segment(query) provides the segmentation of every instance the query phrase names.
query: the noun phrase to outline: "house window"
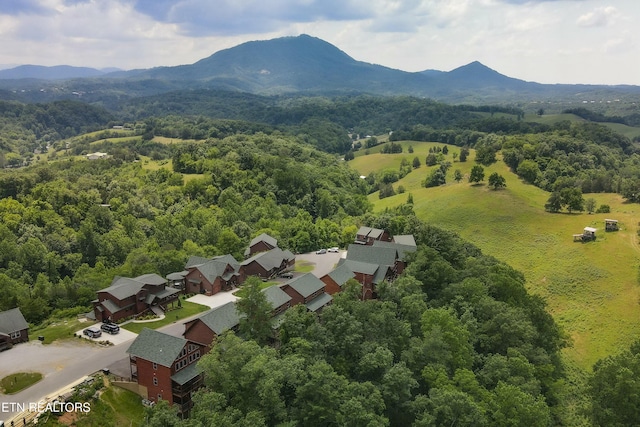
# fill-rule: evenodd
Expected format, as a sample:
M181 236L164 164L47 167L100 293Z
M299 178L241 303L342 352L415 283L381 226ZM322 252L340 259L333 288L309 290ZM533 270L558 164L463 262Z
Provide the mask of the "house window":
M11 339L16 339L20 337L21 335L21 331L15 331L17 332L12 332L10 335Z
M183 349L180 354L179 357L184 357L187 353L187 349L186 347L184 348Z
M160 401L162 400L162 394L158 394L157 396L157 400Z
M155 362L154 361L152 365L154 370L157 370L158 366L159 365Z
M157 377L153 377L153 385L156 386L158 385L158 381Z

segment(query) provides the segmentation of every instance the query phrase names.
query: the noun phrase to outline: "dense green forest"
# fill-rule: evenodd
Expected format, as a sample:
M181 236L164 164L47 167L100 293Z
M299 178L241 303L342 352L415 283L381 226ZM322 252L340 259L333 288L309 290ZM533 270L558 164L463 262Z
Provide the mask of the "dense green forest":
M212 350L199 364L205 372L206 387L198 392L192 418L182 424L174 415L172 423L166 423L170 410L162 407L153 411L149 425L295 425L316 426L339 425L355 426L418 425L524 425L541 426L563 424L562 414L557 411L564 373L558 356L564 340L541 300L526 293L523 276L452 234L421 223L412 215L410 205L399 209L400 214L366 218L373 226L390 228L396 233L412 233L416 238L419 249L402 278L381 288L379 300L359 301L357 287L346 289L318 316L299 307L288 311L280 328L278 348L257 344L250 334L241 334L244 340L231 333L220 338Z
M568 408L566 377L558 352L566 343L540 298L526 294L523 275L449 233L418 222L409 203L396 211L373 217L367 196L396 175L410 173L415 166L404 164L399 171L362 179L337 155L350 151L354 135L390 134L391 141L409 139L448 143L461 147L460 155L475 147L477 161L487 164L501 159L526 181L552 192L571 187L586 192L615 191L635 202L640 191L640 161L635 143L599 124L561 122L551 125L525 122L519 109L455 106L407 97L282 98L212 92L195 97L191 106L180 98L147 98L110 110L73 101L28 105L12 102L0 103L0 163L7 167L0 171L0 311L18 306L32 325L51 317L88 310L97 290L106 287L116 275L132 277L152 271L162 275L181 270L190 255L211 256L232 253L238 260L251 238L265 231L277 238L280 246L298 253L351 243L360 223L416 235L420 248L402 279L383 286L378 301L358 302L348 290L319 317L292 309L282 327L278 349L230 333L202 363L212 373L194 411L193 425L218 425L456 425L571 425L587 416L602 426L620 416L619 426L633 418L633 410L613 406L624 388L601 386L627 370L638 373L638 345L597 365L588 391L594 411ZM162 404L149 417L153 424L161 418L180 424ZM78 156L96 151L107 151L112 158L89 161ZM233 380L221 374L244 365Z
M278 238L280 245L298 253L325 247L346 245L355 233L355 218L369 209L367 184L335 157L310 148L293 137L276 133L238 134L197 144L171 146L176 172L165 168L150 171L140 163L116 158L92 161L70 157L17 170L7 170L0 173L0 246L0 286L2 293L0 310L20 305L29 322L37 322L45 318L51 310L90 305L96 290L109 284L114 275L133 276L153 271L163 275L181 270L189 255L213 255L231 253L239 259L251 238L264 231ZM201 174L187 180L181 172Z

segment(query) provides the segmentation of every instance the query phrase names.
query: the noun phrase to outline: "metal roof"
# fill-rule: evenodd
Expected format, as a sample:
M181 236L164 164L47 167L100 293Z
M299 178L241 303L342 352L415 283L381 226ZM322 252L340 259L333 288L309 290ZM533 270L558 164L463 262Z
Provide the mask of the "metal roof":
M0 312L0 332L2 333L9 334L29 328L28 323L26 321L19 308L15 308L6 311Z
M170 367L177 358L184 347L187 343L186 339L170 335L150 329L144 328L128 348L126 352L133 356L156 363L163 366Z

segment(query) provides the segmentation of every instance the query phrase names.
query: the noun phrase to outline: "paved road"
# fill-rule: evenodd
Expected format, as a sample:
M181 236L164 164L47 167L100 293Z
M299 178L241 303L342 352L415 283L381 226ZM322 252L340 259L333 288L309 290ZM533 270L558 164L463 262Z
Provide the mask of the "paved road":
M35 403L76 381L101 369L106 368L121 376L129 376L129 363L126 351L136 335L121 328L121 333L114 336L103 334L102 340L107 339L114 342L114 346L102 347L90 343L83 339L67 340L45 345L38 341L32 341L15 346L11 349L0 353L0 379L12 373L33 371L42 373L44 377L39 383L14 395L0 394L0 421L11 418L20 412L15 404L24 404ZM336 253L317 254L313 253L296 255L297 260L309 262L314 264L313 274L320 278L333 269L344 252ZM208 297L201 295L194 296L188 300L214 308L235 299L231 293L225 292ZM179 337L184 330L184 323L203 314L201 313L157 330ZM8 403L11 407L3 407L2 403Z

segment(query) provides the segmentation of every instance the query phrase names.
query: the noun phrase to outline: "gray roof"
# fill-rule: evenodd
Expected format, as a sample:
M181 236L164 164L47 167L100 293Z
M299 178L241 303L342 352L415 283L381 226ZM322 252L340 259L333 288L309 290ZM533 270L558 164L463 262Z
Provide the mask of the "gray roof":
M195 266L204 264L210 261L211 261L211 259L198 256L190 256L185 265L185 270Z
M192 364L181 370L172 376L171 375L171 380L175 382L180 385L183 385L195 378L201 373L201 369L197 367L197 363L192 363Z
M143 287L144 283L138 281L130 278L116 276L109 287L98 291L99 292L104 292L108 293L118 299L123 300L129 297L138 293Z
M349 245L346 259L356 261L364 262L372 264L385 265L394 265L397 257L397 249L395 248L376 246L365 246L353 244Z
M203 264L195 266L196 269L200 271L205 278L211 283L215 282L216 277L222 277L225 273L228 263L222 262L215 260L210 260Z
M416 247L416 242L414 236L410 234L411 235L397 235L393 237L393 241L398 244Z
M125 306L121 307L120 307L112 301L107 299L102 301L101 301L98 306L99 309L101 305L113 314L131 307L135 305L133 304L129 304Z
M238 261L230 254L226 254L226 255L217 256L212 258L212 260L229 264L230 265L236 270L238 269L240 265Z
M144 328L132 343L127 350L130 355L156 363L163 366L170 367L177 358L184 347L187 343L186 339L170 335L150 329Z
M166 287L162 290L154 295L158 298L161 299L180 293L180 290L175 288L170 288Z
M307 310L314 312L332 302L333 299L332 296L326 293L322 293L322 294L315 298L311 301L306 304Z
M321 289L324 289L324 283L319 279L311 273L306 273L306 274L290 280L284 284L288 285L305 298L316 292Z
M282 264L283 260L290 261L296 257L288 250L284 251L277 247L268 251L259 253L245 260L241 263L242 267L248 265L254 261L261 265L264 269L268 271L278 267Z
M273 309L275 309L289 302L292 298L278 286L271 286L262 290L262 291Z
M373 238L375 239L380 237L384 232L384 230L363 226L361 226L357 233L357 235L361 235Z
M340 266L346 265L349 269L355 273L360 273L368 275L375 275L378 270L380 269L380 265L356 261L345 259L341 259L337 265Z
M397 252L398 259L402 260L406 260L406 254L412 252L416 252L417 248L415 245L407 245L394 242L374 241L373 246L376 247L383 247L395 249Z
M29 328L27 323L19 308L15 308L6 311L0 312L0 333L9 334L13 332L21 331Z
M217 335L219 335L226 331L231 329L238 325L240 320L240 316L236 309L235 301L234 303L233 301L212 309L198 318L200 320Z
M159 285L166 284L166 279L157 274L153 273L149 273L151 274L145 274L137 277L133 279L144 284Z
M250 244L249 245L250 247L262 241L273 247L277 247L277 239L265 233L263 233L251 240Z
M184 279L189 272L185 270L184 271L171 273L166 276L167 279L173 281L175 281L184 280Z
M355 276L354 271L350 268L348 263L343 263L337 267L327 275L340 286L344 285L347 281Z

